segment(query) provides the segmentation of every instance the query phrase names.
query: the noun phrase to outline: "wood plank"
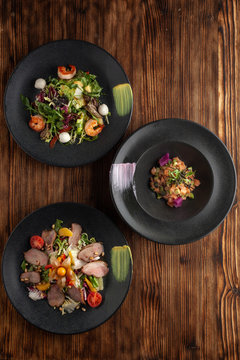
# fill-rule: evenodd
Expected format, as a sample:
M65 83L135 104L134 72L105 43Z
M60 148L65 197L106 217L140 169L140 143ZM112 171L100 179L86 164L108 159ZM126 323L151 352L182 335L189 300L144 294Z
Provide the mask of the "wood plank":
M9 76L19 61L32 50L48 41L67 38L87 40L105 48L121 63L131 82L134 95L134 109L131 123L124 138L143 125L158 119L170 117L185 118L205 126L219 136L229 149L239 175L239 57L240 39L239 2L235 0L156 0L70 1L66 0L20 1L1 1L0 16L1 76L0 87L0 119L1 123L0 142L1 157L0 168L0 249L2 253L9 234L23 217L39 207L58 201L78 201L94 206L106 213L124 233L132 249L134 264L133 281L128 295L122 306L111 319L98 328L84 334L69 336L54 335L38 329L25 321L13 308L0 284L1 319L0 344L0 360L51 359L113 359L149 360L162 359L236 359L240 357L239 319L240 315L239 286L240 243L239 238L239 189L233 207L225 221L209 235L199 241L189 245L167 246L148 241L137 234L119 217L112 203L108 188L108 175L111 164L119 144L112 149L103 159L83 167L66 169L44 165L32 159L21 150L9 134L5 123L3 109L3 94Z

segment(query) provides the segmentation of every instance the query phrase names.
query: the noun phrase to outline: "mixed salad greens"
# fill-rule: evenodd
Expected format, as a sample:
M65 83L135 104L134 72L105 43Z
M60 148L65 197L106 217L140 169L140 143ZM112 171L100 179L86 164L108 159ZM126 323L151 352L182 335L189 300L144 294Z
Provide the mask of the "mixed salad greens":
M96 75L80 70L77 71L75 66L69 65L68 67L58 66L58 77L49 77L47 81L41 78L36 80L35 85L40 91L36 96L33 102L23 95L21 95L21 99L26 108L31 113L31 119L28 124L33 130L39 132L41 140L50 143L50 147L53 147L57 141L67 144L80 144L84 141L93 141L97 139L104 126L109 123L108 117L110 113L106 104L101 104L100 98L103 90L96 79Z
M72 223L71 228L63 227L63 221L57 219L51 230L43 230L41 236L37 235L31 236L30 241L31 248L24 253L24 259L21 265L22 273L19 279L28 285L28 294L31 299L35 301L47 298L49 305L60 310L62 314L70 313L80 308L85 312L87 303L91 307L96 307L100 305L102 301L102 296L100 292L103 288L103 278L109 271L107 264L103 259L104 253L103 245L97 241L94 237L89 238L88 233L83 233L80 224Z

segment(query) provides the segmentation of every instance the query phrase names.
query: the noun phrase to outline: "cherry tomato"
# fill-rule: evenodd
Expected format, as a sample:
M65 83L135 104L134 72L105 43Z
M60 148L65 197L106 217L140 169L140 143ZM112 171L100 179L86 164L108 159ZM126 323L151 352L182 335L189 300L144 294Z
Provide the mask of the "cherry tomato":
M87 298L87 300L88 304L92 307L97 307L101 304L102 300L102 295L98 292L90 292Z
M29 122L29 127L35 131L37 132L41 132L45 127L45 122L42 116L40 115L33 115L35 116L31 116L31 120Z
M37 235L35 235L31 237L30 240L30 244L32 248L40 249L44 246L44 242L43 238Z

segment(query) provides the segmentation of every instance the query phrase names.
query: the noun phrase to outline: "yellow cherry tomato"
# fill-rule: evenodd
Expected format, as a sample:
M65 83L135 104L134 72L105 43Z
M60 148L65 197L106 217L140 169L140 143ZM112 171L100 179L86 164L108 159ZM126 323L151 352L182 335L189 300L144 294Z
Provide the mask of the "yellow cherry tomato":
M41 291L45 291L46 290L50 287L50 283L49 282L47 283L41 283L37 285L36 286L37 289Z
M59 235L62 236L67 237L71 237L73 234L71 230L67 228L60 228L58 232Z
M63 267L59 267L57 270L57 275L62 277L65 276L66 272L66 269Z

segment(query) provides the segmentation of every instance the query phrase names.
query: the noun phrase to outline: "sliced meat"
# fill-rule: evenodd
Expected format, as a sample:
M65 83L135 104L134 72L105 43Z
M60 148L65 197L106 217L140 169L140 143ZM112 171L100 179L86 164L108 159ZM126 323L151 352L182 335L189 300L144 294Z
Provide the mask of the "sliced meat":
M84 247L78 254L78 259L88 262L99 256L103 253L104 249L102 244L98 242L91 244Z
M31 271L29 272L25 272L21 274L20 279L22 281L26 283L31 283L36 284L40 282L40 273L35 271Z
M50 306L55 307L55 306L58 307L62 305L65 300L65 297L63 291L59 288L57 284L51 286L49 292L48 290L47 296L48 302Z
M71 227L71 229L73 233L73 234L69 239L68 241L69 245L78 245L78 240L79 242L82 231L82 227L79 224L73 223Z
M102 120L102 116L98 113L96 106L93 103L89 102L85 107L86 110L92 115L98 118L101 118Z
M43 251L33 248L31 248L31 249L24 253L24 257L27 263L34 265L46 266L48 262L48 255L43 252Z
M109 269L106 262L99 260L101 261L94 261L87 264L83 266L82 271L85 274L89 276L92 275L96 277L102 277L106 275L109 271Z
M53 250L53 244L55 240L57 235L56 231L52 229L53 230L43 230L42 235L42 237L45 243L45 248L47 252L47 253L51 253Z
M74 287L76 286L71 286L71 288L68 288L67 292L68 296L72 298L74 301L84 303L84 300L82 290L79 288Z

